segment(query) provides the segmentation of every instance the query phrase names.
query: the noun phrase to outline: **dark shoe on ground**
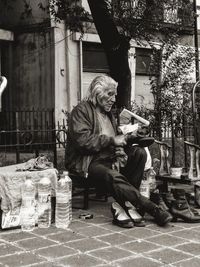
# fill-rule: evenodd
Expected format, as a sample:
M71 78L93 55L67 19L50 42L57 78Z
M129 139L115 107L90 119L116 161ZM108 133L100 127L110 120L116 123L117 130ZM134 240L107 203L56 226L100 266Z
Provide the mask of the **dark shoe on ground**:
M158 192L159 193L155 192L157 193L151 193L150 198L151 201L153 202L163 210L164 210L168 211L169 209L165 203L163 199L162 194Z
M160 226L164 226L171 221L172 221L173 218L171 214L167 211L162 210L162 209L158 207L156 208L155 209L154 216L156 223Z
M172 205L172 204L175 200L174 196L173 195L171 192L166 192L168 193L162 193L162 197L164 202L168 208L169 209L171 209Z
M128 201L125 202L126 211L129 216L133 222L135 226L139 227L143 227L147 224L145 224L145 220L143 218L137 211L135 207Z
M113 217L113 224L114 224L120 227L125 228L133 228L134 226L134 224L130 218L126 213L124 209L116 202L113 202L111 206L111 210Z
M175 200L173 204L171 210L171 212L173 216L173 221L177 221L179 219L183 220L184 222L191 223L196 223L200 222L200 216L197 212L196 210L192 209L186 201L184 202L179 201Z

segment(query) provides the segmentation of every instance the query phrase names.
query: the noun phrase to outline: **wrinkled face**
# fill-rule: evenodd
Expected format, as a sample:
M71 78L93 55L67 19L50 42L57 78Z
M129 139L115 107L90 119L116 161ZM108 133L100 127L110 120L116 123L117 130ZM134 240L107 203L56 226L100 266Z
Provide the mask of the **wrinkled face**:
M97 104L101 110L106 111L104 112L109 112L111 109L116 100L116 96L117 92L116 88L112 87L113 88L106 88L102 94L101 95L97 95Z

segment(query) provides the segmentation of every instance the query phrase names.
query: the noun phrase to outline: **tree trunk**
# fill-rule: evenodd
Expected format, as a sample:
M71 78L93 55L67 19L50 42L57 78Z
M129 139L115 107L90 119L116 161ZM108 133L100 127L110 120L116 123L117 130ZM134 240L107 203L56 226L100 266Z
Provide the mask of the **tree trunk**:
M94 22L95 25L103 46L107 57L111 77L118 82L117 107L119 108L124 107L130 108L131 90L131 74L128 59L129 41L126 37L120 34L119 33L112 16L109 1L105 0L88 0L88 1Z

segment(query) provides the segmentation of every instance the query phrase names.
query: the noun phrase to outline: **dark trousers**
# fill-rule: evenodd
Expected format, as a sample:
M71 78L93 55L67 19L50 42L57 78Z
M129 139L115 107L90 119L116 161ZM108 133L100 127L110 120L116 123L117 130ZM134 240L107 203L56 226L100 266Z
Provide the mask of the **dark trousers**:
M156 207L156 205L148 199L140 194L139 189L140 184L143 177L144 169L147 157L145 149L138 146L133 146L128 149L128 160L126 166L120 170L120 172L112 169L112 164L108 161L98 160L90 164L89 171L89 177L92 177L93 181L96 185L97 189L102 190L109 192L118 203L124 208L125 201L129 201L137 208L141 210L150 214L153 214Z

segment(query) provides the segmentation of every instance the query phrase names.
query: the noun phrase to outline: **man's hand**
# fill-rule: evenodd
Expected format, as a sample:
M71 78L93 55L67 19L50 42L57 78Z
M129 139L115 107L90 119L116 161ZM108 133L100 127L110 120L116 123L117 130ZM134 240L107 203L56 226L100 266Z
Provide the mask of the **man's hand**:
M117 146L122 146L126 145L126 139L124 135L118 135L114 137L114 145Z

